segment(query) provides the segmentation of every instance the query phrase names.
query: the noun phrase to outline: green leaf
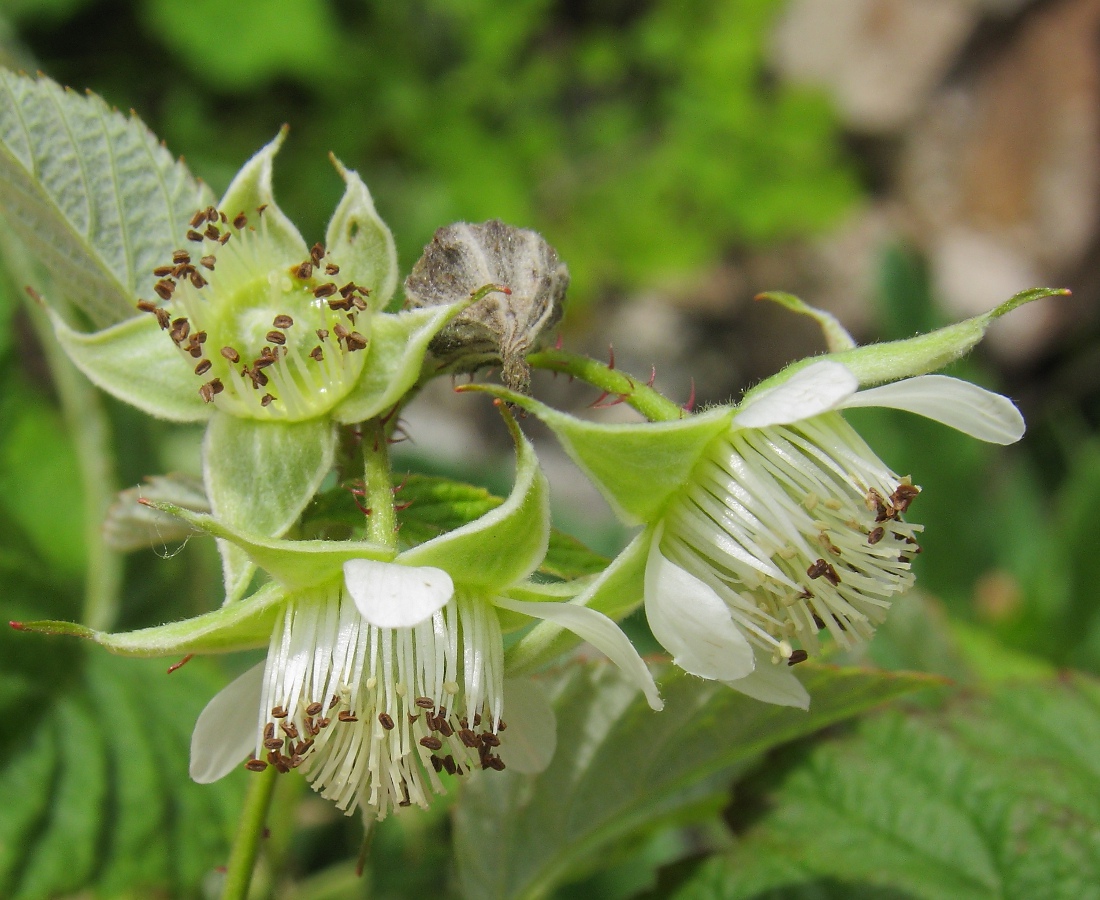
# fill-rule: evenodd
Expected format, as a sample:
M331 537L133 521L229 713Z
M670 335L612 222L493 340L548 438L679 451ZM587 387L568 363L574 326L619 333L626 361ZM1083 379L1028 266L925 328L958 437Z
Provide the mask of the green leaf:
M1011 898L1095 896L1100 874L1100 766L1094 749L1100 745L1100 686L1092 679L1078 678L1000 687L988 697L962 698L936 715L907 716L892 712L864 721L856 734L820 746L779 785L767 803L773 810L755 825L731 853L674 896L681 899L756 897L745 885L759 885L762 869L773 869L772 887L790 890L805 882L835 880L895 891L914 898ZM776 862L795 858L805 871L775 880Z
M398 403L415 384L420 376L429 343L446 324L469 304L463 301L448 307L435 307L401 312L397 314L375 313L371 319L371 338L364 367L352 390L333 410L333 416L339 423L352 424L364 421L378 415Z
M0 70L0 211L34 256L46 267L64 298L83 311L97 328L134 316L136 297L151 294L155 279L151 270L181 244L191 213L208 203L208 193L136 117L126 118L93 95L81 96L45 78L33 79Z
M77 579L81 577L86 558L81 511L83 501L78 460L63 423L57 411L17 383L10 383L0 411L0 508L25 534L54 577Z
M220 681L200 662L168 676L163 665L117 660L99 652L84 658L82 678L54 684L47 700L30 715L22 712L22 739L0 766L0 792L6 801L0 819L0 895L16 900L58 896L94 886L105 896L195 895L205 874L223 861L234 811L239 802L241 778L230 778L215 786L196 786L187 777L188 736L198 713Z
M90 334L78 331L68 326L60 315L50 309L50 321L58 341L70 359L93 384L115 397L154 417L179 422L201 422L211 417L214 408L199 395L200 380L153 316L143 315Z
M398 264L396 248L392 234L376 212L371 194L356 172L347 169L333 156L332 161L346 184L346 190L330 221L326 234L326 248L341 267L341 276L370 291L369 301L372 309L378 311L385 308L396 289L398 276Z
M214 416L207 429L203 450L204 478L212 511L216 518L230 528L265 537L278 537L286 532L306 507L332 466L335 444L335 430L327 419L321 418L292 423L246 419L218 413ZM237 549L222 544L226 594L231 601L239 598L247 586L254 569Z
M548 769L538 776L521 776L508 771L470 780L455 810L455 854L462 890L466 897L519 898L543 896L597 862L612 843L637 832L649 830L699 804L702 796L724 791L732 765L744 764L759 753L931 683L927 677L805 667L803 678L814 699L809 712L758 703L722 685L673 673L661 680L666 709L658 715L608 667L574 667L559 685L556 702L559 735L566 735Z

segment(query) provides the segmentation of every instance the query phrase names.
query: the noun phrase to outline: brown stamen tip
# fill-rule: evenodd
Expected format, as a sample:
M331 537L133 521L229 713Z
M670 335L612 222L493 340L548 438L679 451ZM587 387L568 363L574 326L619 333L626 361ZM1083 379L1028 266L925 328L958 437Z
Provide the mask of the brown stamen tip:
M269 764L263 760L257 759L250 759L243 765L247 770L255 772L261 772L266 770Z
M323 351L322 346L318 345L310 351L309 356L320 363L323 359Z
M174 270L174 266L159 266L154 269L152 273L155 277L162 278L171 275Z
M318 298L322 298L331 296L337 293L337 286L332 281L318 286L313 291L314 296Z
M352 352L365 349L368 345L368 340L356 330L346 335L346 344L348 351Z
M284 314L280 314L275 317L272 324L277 328L284 329L291 327L293 325L294 321L291 316Z
M326 254L324 246L318 242L314 244L310 251L311 260L315 266L319 265L320 261Z
M867 542L871 545L877 544L878 542L882 540L885 534L885 529L880 526L873 529L868 535Z
M256 207L256 213L262 216L268 205L266 203Z
M229 241L232 235L230 231L226 231L218 240L218 244L225 245Z
M194 367L195 374L201 376L208 372L212 366L210 359L203 359Z
M192 228L197 228L205 219L205 210L199 210L193 216L189 223Z
M223 391L224 387L220 379L216 378L202 385L199 390L200 395L206 403L212 402L215 396Z
M191 262L190 254L185 250L180 249L173 252L172 258L174 265L187 264Z
M241 230L247 226L247 217L243 211L237 214L233 220L233 225L237 230Z
M805 661L808 659L808 652L802 649L793 650L787 661L787 666L792 666Z
M313 266L310 261L306 261L291 269L292 274L297 278L301 280L309 279L312 275L313 271Z
M212 206L208 206L205 211L205 217L208 222L213 223L217 222L219 219L219 214L216 208Z
M271 330L266 335L266 340L270 343L282 346L286 344L286 336L280 330Z
M339 273L340 269L339 266L331 263L325 265L325 271L326 275L333 276Z
M380 713L378 716L378 721L385 730L392 730L394 727L394 723L392 717L386 713Z
M217 241L220 239L222 232L215 226L211 224L207 226L204 232L205 237L212 241Z
M169 300L172 296L175 287L175 283L169 279L163 279L154 285L154 290L161 299L165 300Z
M270 393L266 393L261 399L261 406L265 407L271 404L276 398Z
M288 713L286 709L280 706L272 707L271 714L273 718L283 718L287 717Z
M215 269L216 259L213 255L205 255L200 260L200 264L207 269L212 271Z
M309 704L306 708L306 714L310 716L316 716L324 710L324 704L316 701Z
M193 270L190 274L190 282L196 289L200 289L208 284L208 281L197 271Z
M194 656L194 654L187 654L179 661L169 666L166 673L171 674L176 671L190 661Z
M231 363L236 364L240 359L240 354L232 347L226 346L221 348L220 355Z

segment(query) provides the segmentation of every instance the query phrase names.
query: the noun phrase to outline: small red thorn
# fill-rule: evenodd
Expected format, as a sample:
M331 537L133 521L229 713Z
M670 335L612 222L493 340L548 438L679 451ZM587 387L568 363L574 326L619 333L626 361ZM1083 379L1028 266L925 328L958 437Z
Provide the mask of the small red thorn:
M682 408L687 412L691 412L694 408L696 396L696 390L693 377L691 380L691 389L689 398L686 404Z
M646 385L647 387L652 388L655 381L656 373L655 366L651 366L651 375Z
M394 508L395 512L402 512L406 510L412 506L415 501L410 501L394 504Z
M613 345L609 343L609 363L608 368L614 371L615 367L615 357L614 352Z
M609 402L604 402L591 405L591 408L609 408L620 404L628 399L629 395L627 394L619 394L615 399ZM605 398L607 395L605 392Z
M397 410L400 404L395 404L386 415L379 420L379 424L383 426L387 424Z
M194 654L187 654L178 662L168 667L167 674L171 674L180 668L188 662L194 657Z
M556 339L553 350L561 350L563 345L563 335L559 332Z
M762 292L754 296L753 299L755 301L761 301L767 299L766 293Z
M398 493L406 486L409 475L407 471L401 483L395 487L390 488L395 495Z
M19 631L25 631L25 625L21 622L12 620L8 622L12 629Z
M30 285L26 285L24 289L27 294L34 302L40 306L45 306L45 302L42 296Z
M500 398L494 398L493 405L498 408L503 405L503 400Z
M506 286L501 286L500 291L506 295L511 295L512 291L510 287Z
M603 400L609 396L609 392L605 391L591 403L587 406L590 408L599 408Z
M137 503L149 507L153 507L153 503L150 499L142 497L137 497Z

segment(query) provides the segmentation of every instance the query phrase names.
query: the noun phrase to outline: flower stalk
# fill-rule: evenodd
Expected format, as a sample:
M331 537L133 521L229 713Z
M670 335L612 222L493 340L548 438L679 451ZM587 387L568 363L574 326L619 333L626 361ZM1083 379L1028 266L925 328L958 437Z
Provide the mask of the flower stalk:
M652 386L597 360L585 356L554 349L528 355L527 361L532 367L567 374L600 389L608 396L614 396L619 398L651 421L668 421L680 419L685 415L685 410L656 390Z
M276 772L273 767L252 779L245 801L229 859L221 900L243 900L247 898L276 783Z

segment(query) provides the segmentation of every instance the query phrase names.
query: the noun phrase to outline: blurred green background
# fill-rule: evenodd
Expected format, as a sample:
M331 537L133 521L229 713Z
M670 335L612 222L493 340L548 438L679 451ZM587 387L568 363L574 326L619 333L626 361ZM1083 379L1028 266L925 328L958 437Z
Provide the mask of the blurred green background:
M1012 233L1013 223L961 216L949 223L920 219L925 205L969 203L976 181L958 181L953 201L912 183L909 159L928 133L941 95L970 90L976 103L996 87L997 66L1026 62L1030 35L1082 14L1083 2L986 4L1009 12L975 12L922 90L920 110L886 128L861 124L827 83L789 77L775 38L792 5L775 0L539 0L389 3L348 0L6 0L0 8L0 60L130 108L219 193L246 158L289 122L292 131L275 172L279 201L309 241L319 238L342 187L325 156L330 151L363 176L396 237L403 272L442 224L498 218L543 232L573 273L566 345L601 349L612 333L621 364L644 376L654 361L662 384L683 395L694 376L700 403L722 401L797 355L822 349L811 329L749 302L759 290L791 289L838 312L864 340L900 338L962 317L943 271L959 223ZM888 463L925 487L913 514L927 526L913 610L886 627L870 652L880 665L945 673L975 689L1064 667L1100 675L1100 589L1092 571L1100 546L1094 521L1100 502L1100 347L1096 221L1086 214L1074 252L1045 253L1043 228L1030 235L1031 273L1076 292L1057 309L952 370L1016 398L1030 424L1026 441L1006 452L980 445L940 426L884 411L860 411L851 418ZM0 704L24 736L0 774L6 795L25 798L0 816L0 885L19 885L19 896L60 896L91 883L102 896L148 896L131 885L158 884L162 896L195 896L231 830L242 781L200 789L165 773L184 758L191 722L225 671L197 660L180 674L193 681L147 710L141 663L116 662L65 644L33 644L6 630L0 636ZM87 552L80 518L82 469L18 273L8 273L0 287L0 571L6 618L79 617ZM283 802L295 841L267 878L288 896L358 896L367 888L347 875L359 836L320 802L298 805L288 789ZM135 627L201 611L218 603L216 558L196 545L179 556L164 548L128 557L120 627ZM722 844L721 806L644 834L561 896L642 896L666 865L704 857ZM413 896L446 862L447 817L435 812L380 828L371 871L374 896ZM119 486L167 470L196 468L198 435L102 401L114 430ZM439 460L418 449L408 464L503 488L492 456ZM584 507L561 509L563 521L610 553L622 534ZM773 896L847 896L849 881L808 864L804 874L821 891ZM152 717L160 724L121 753L102 734ZM796 747L775 771L743 785L750 796L799 764L812 748ZM125 813L160 790L159 819ZM104 816L126 826L70 842ZM555 398L583 405L592 396L546 383ZM131 752L147 762L132 782L122 777ZM162 849L165 833L182 848L177 859ZM686 896L741 896L727 887ZM889 38L898 19L876 25ZM657 339L637 323L656 320ZM977 294L987 272L973 270Z

